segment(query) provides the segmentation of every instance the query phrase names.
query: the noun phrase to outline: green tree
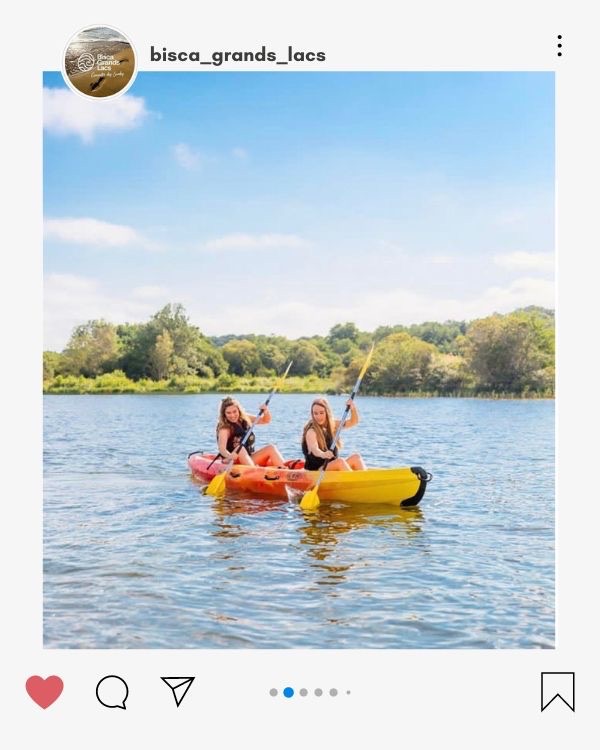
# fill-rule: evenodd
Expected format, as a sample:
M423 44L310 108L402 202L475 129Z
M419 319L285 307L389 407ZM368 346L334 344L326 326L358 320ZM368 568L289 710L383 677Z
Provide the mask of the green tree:
M237 375L256 375L261 367L261 360L255 343L247 340L232 340L223 346L222 350L222 354L229 367L230 372Z
M129 378L137 380L147 377L156 378L156 348L159 337L168 334L173 348L170 357L170 374L183 375L198 375L202 377L214 377L226 371L227 365L220 351L200 331L196 326L191 325L182 304L169 304L164 307L145 324L128 324L119 327L119 334L123 343L123 355L120 361L120 366Z
M466 329L466 322L447 321L444 323L432 322L428 322L412 325L408 328L408 332L412 335L436 346L440 351L450 353L457 353L458 349L456 343L457 338L465 333Z
M407 327L402 325L396 325L394 326L380 326L376 328L373 334L373 339L376 343L381 341L387 337L395 333L400 333L407 332Z
M63 358L61 354L53 351L43 351L43 378L44 382L51 380L55 375L60 373Z
M193 363L194 373L202 377L217 377L222 374L227 372L228 366L221 351L214 346L205 336L201 336L196 342Z
M355 343L357 342L360 335L360 331L355 324L351 322L346 322L348 323L334 325L330 330L327 338L329 343L332 344L338 340L347 339Z
M334 339L331 343L331 348L336 354L343 355L353 351L356 353L358 348L352 340L348 338L340 338Z
M322 369L326 364L325 358L316 344L311 341L301 339L293 343L291 350L290 355L293 360L293 365L291 369L291 374L303 376L313 374L322 374Z
M120 350L120 345L115 326L103 320L93 320L75 328L63 354L62 370L67 374L82 375L86 377L94 377L115 368L119 358Z
M118 326L117 332L121 343L122 354L118 365L125 373L127 377L133 380L149 377L151 373L150 352L156 341L156 334L150 328L148 324L133 324L127 323Z
M482 390L518 393L531 389L538 390L548 388L549 374L553 372L554 362L554 336L553 321L535 311L519 311L503 316L498 314L475 321L468 328L463 345L466 359Z
M425 381L425 390L440 394L456 394L473 387L473 377L463 356L441 352L435 352L432 358L431 365Z
M355 324L351 322L341 324L337 324L331 328L325 341L327 348L327 352L324 352L328 364L327 375L340 364L348 366L356 357L360 355L360 351L369 347L372 341L372 335L367 333L361 332ZM331 357L332 354L337 356Z
M425 387L431 368L433 358L437 350L434 346L412 336L404 332L392 334L381 341L375 350L373 359L363 381L365 391L380 394L391 394L418 391ZM353 361L347 372L347 385L352 384L364 360L364 352L360 357Z
M157 335L156 341L150 352L150 362L153 378L157 380L166 379L172 372L171 368L174 352L174 347L173 342L168 329ZM185 367L185 361L183 363Z
M283 337L274 337L258 336L254 339L261 362L263 374L268 372L277 373L283 371L289 358L289 341Z
M319 353L315 361L314 366L316 374L322 377L326 377L330 375L334 369L338 368L343 364L342 360L342 356L333 350L330 344L328 337L318 336L304 337L300 340L308 342L316 347Z
M193 374L205 363L200 355L202 348L199 344L203 341L203 336L197 327L190 325L189 319L183 306L178 304L168 304L153 316L148 324L155 342L159 335L168 332L173 344L173 356L182 359L186 364L187 373L179 374Z

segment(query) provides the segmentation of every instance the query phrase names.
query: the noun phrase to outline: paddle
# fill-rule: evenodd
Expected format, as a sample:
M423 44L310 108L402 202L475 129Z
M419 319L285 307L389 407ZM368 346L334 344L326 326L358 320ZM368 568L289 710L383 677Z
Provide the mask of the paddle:
M314 510L319 506L320 502L318 495L318 490L324 475L329 460L325 460L320 470L315 486L305 493L300 503L300 507L304 510ZM360 372L351 394L349 400L353 401L357 393L363 378L370 363L374 349L374 343L370 351ZM350 411L350 406L347 402L341 421L339 423L329 448L330 451L333 451L337 443L338 438Z
M235 456L228 461L224 471L214 476L206 488L205 494L217 496L223 493L225 489L226 479L227 475L234 464ZM262 408L252 421L239 443L232 453L237 454L243 448L251 434L258 420L263 412ZM268 396L265 402L265 407L267 406L276 390L280 387L292 366L293 359L288 365L285 371L275 384Z

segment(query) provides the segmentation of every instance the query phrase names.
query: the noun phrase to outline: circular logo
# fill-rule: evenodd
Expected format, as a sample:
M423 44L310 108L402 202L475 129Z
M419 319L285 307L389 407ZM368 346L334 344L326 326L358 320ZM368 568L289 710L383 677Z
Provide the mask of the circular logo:
M108 98L122 94L131 86L137 72L136 55L130 40L114 27L104 26L93 26L84 29L74 35L69 41L65 50L63 62L63 76L69 87L77 93L94 98Z
M85 72L90 71L94 67L95 61L94 56L88 53L82 53L77 59L77 66L80 71Z

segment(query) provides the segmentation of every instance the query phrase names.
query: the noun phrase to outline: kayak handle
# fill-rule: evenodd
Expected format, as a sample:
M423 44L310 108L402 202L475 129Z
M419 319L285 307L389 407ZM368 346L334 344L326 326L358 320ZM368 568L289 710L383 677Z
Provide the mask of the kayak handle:
M433 476L430 472L428 472L421 467L417 466L411 467L411 471L417 475L421 481L428 483L432 480Z

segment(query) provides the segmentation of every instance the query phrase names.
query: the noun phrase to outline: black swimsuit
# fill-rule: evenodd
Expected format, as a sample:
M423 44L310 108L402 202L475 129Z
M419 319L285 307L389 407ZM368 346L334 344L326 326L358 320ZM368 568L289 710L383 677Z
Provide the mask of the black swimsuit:
M233 452L248 430L249 424L244 421L230 425L230 434L227 441L226 447L228 452ZM254 450L255 436L253 432L249 436L244 446L249 454L253 454Z
M302 449L305 459L305 469L311 471L319 470L326 461L330 461L333 459L326 459L315 456L311 453L309 453L305 436L302 441ZM325 438L328 447L331 444L333 437L325 430ZM334 456L338 458L338 450L336 445L333 450Z

